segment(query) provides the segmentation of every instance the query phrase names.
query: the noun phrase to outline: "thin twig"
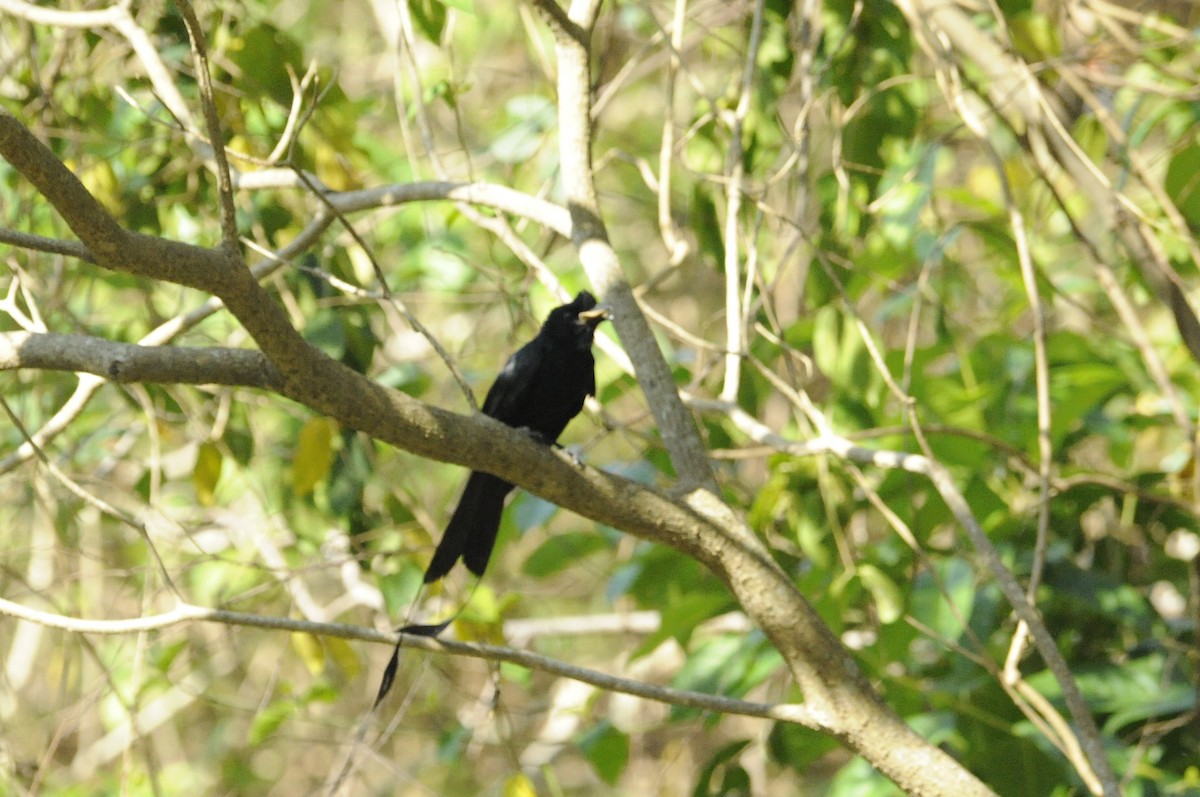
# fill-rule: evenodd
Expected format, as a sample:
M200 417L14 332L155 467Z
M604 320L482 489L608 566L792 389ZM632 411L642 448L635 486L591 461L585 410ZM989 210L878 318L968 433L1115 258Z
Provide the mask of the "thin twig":
M740 215L745 174L744 163L743 132L746 119L750 111L758 55L763 29L764 0L756 0L753 7L751 27L740 83L738 102L733 111L727 114L731 137L725 173L726 206L724 246L726 345L724 378L720 398L725 401L736 401L739 392L742 356L747 344L742 308L740 238ZM748 291L753 281L747 280Z
M819 726L804 706L797 704L765 704L661 686L622 678L571 664L536 653L503 646L473 643L414 635L404 635L404 647L408 648L508 663L590 684L605 690L624 693L668 704L722 713L785 721L813 727ZM0 614L79 634L96 635L120 635L163 630L184 624L206 622L361 641L395 646L397 634L347 624L312 621L200 607L181 601L173 609L159 614L124 620L87 620L31 608L0 597Z
M189 33L202 106L207 127L209 140L217 168L223 245L230 256L238 252L238 240L236 212L233 196L233 185L224 147L224 141L217 112L207 53L206 38L201 25L189 0L176 0Z

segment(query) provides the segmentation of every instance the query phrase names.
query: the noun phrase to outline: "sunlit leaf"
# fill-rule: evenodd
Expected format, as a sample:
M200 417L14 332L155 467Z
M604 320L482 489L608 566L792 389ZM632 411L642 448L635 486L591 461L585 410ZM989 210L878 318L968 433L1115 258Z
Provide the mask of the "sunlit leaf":
M221 450L217 445L211 442L205 442L198 447L196 460L192 473L192 482L200 505L210 506L214 503L216 489L220 480L223 461Z
M903 600L899 587L879 569L869 564L860 564L857 569L857 575L871 594L880 622L886 624L894 622L903 615Z
M308 420L302 428L298 437L293 459L292 476L293 491L300 496L308 495L317 484L324 480L329 473L334 457L333 443L336 423L329 418L315 417Z
M330 636L324 638L323 643L325 651L347 680L352 680L359 676L362 671L362 664L356 649L344 639Z
M537 792L533 784L525 774L521 773L515 773L506 780L503 787L503 797L537 797Z
M311 674L315 676L325 671L325 653L324 648L320 640L311 634L300 632L293 632L290 636L292 645Z

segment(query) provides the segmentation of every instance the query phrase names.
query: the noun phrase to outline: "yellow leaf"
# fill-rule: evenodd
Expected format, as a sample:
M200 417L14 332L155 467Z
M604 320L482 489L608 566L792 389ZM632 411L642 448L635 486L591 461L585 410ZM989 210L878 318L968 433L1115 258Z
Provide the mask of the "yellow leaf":
M375 278L375 271L369 255L361 246L355 245L346 247L346 252L349 258L357 284L364 285L371 284Z
M358 182L353 175L343 153L326 144L322 143L315 149L315 171L319 179L330 188L340 191L349 190L358 187Z
M204 506L209 506L213 504L215 499L215 491L220 479L223 457L218 447L213 442L205 442L199 447L192 475L192 481L199 503Z
M325 665L324 649L317 637L307 633L291 633L291 641L293 646L308 670L314 676L320 675L324 671Z
M503 644L503 623L502 608L494 591L485 585L479 585L474 589L467 605L454 621L455 633L461 640L494 644Z
M252 143L246 136L240 135L234 135L227 141L226 146L231 151L253 157L259 156ZM250 161L244 161L238 158L238 163L239 169L245 171L257 169L258 167Z
M361 672L360 660L354 649L346 640L334 637L327 637L325 641L326 650L336 666L346 676L347 680L353 680Z
M292 486L296 495L301 496L309 494L319 482L325 479L332 465L334 453L333 446L335 424L332 420L324 418L312 418L301 428L293 460L292 475Z
M79 176L80 180L92 196L98 201L113 215L119 218L125 214L125 207L122 195L120 182L110 162L106 160L102 160L86 168Z
M503 791L503 797L536 797L536 791L532 783L527 776L522 773L515 773L506 780Z

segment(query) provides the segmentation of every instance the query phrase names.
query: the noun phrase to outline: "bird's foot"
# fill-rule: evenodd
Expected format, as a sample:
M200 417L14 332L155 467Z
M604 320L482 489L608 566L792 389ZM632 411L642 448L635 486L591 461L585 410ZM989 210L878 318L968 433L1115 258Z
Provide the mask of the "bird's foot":
M521 432L536 442L551 447L560 448L556 441L547 437L547 436L539 431L525 426L517 427L517 431Z

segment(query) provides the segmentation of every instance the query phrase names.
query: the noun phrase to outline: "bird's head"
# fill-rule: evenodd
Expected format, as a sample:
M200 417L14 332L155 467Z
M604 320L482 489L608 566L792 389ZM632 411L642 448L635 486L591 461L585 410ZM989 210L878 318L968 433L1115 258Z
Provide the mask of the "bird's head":
M570 303L557 307L550 312L543 327L544 332L557 338L570 338L579 344L580 348L590 348L596 326L602 321L610 317L608 309L598 305L594 296L589 291L581 291Z

